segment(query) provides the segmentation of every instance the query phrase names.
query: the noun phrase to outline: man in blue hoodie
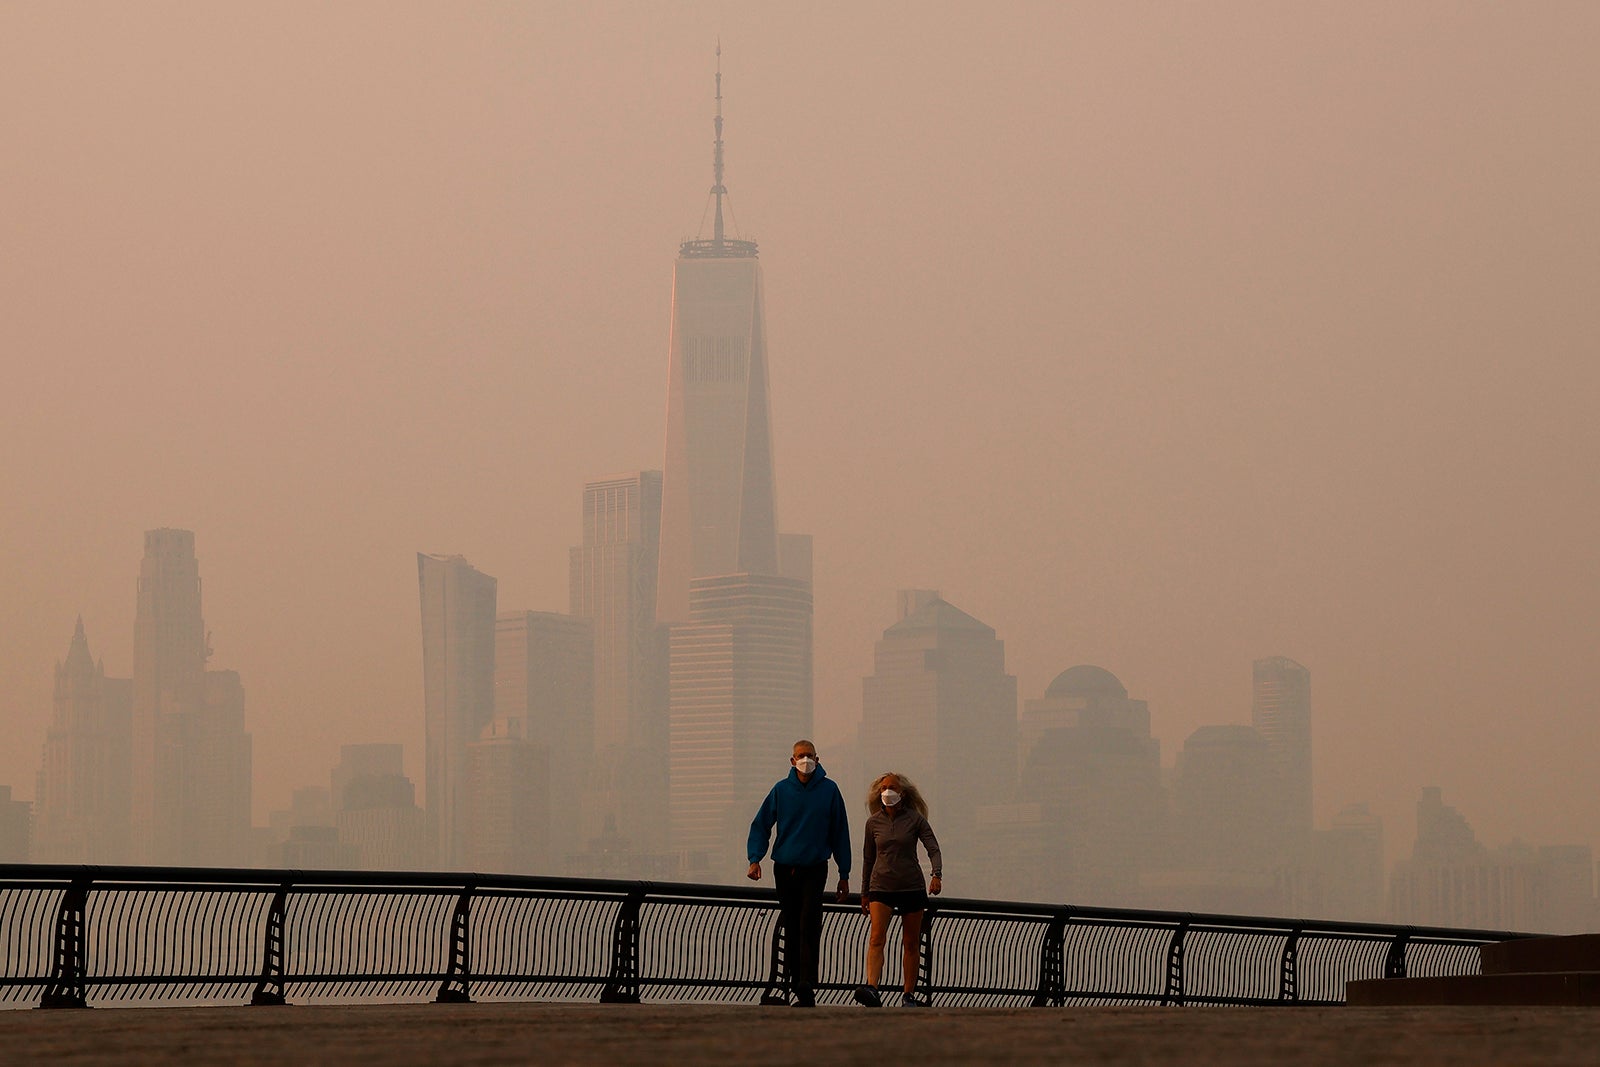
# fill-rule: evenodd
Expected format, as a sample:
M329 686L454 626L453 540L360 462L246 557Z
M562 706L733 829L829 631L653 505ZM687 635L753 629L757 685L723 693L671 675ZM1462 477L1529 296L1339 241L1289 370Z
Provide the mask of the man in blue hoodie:
M851 867L851 849L845 804L839 790L819 764L815 746L807 739L794 744L789 775L773 786L752 822L748 838L749 879L761 879L761 859L766 855L773 828L777 831L771 848L777 896L791 962L791 979L797 1007L814 1007L822 926L822 910L828 862L831 855L840 873L835 899L842 902L849 892L848 878Z

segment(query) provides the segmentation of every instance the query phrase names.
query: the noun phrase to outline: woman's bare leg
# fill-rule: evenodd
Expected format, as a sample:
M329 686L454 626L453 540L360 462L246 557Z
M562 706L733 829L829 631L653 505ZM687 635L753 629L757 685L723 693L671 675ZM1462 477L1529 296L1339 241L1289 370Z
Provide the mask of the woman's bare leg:
M884 961L887 930L892 914L891 906L872 900L869 904L870 914L870 927L866 969L866 979L869 986L877 988L881 979Z
M908 913L902 916L903 964L904 991L908 994L915 993L920 961L920 933L924 913L920 911Z

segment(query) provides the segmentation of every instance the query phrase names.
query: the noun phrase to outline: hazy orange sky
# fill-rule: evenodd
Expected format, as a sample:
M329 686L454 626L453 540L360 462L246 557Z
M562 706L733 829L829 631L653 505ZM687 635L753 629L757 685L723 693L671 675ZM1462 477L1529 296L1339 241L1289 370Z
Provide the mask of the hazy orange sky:
M1362 799L1386 816L1391 851L1409 849L1418 787L1437 783L1487 840L1597 843L1600 394L1600 4L998 4L9 4L0 5L0 782L31 798L52 686L79 611L110 673L128 675L142 530L169 525L196 530L216 667L241 671L256 754L256 817L326 777L341 742L399 740L420 779L422 699L415 551L458 552L499 579L500 607L562 610L585 479L661 463L671 271L678 240L697 231L709 183L712 43L723 39L729 184L740 230L761 240L767 284L781 525L816 536L817 730L824 751L853 732L874 640L892 620L896 588L928 585L999 630L1026 699L1075 662L1101 663L1150 705L1166 763L1199 724L1248 721L1251 659L1288 654L1313 670L1317 819Z

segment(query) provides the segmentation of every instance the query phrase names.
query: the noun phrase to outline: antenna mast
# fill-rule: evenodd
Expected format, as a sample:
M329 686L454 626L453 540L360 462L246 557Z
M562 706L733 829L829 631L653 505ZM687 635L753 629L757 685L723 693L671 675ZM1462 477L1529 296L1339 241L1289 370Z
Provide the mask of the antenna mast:
M720 36L716 46L716 73L715 77L716 91L715 139L714 146L714 184L711 191L715 199L714 240L719 247L724 243L723 198L727 192L724 182L724 149L722 135L723 127L720 58Z

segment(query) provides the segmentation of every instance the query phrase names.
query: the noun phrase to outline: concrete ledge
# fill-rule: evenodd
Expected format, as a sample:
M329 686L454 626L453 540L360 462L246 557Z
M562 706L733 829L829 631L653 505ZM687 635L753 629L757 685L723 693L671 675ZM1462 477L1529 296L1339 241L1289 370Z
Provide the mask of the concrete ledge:
M1600 933L1569 936L1530 938L1482 945L1480 952L1482 972L1486 975L1496 974L1600 971Z
M1571 972L1567 973L1527 973L1466 976L1360 980L1347 983L1347 1003L1352 1006L1513 1005L1536 1006L1600 1006L1600 972Z

